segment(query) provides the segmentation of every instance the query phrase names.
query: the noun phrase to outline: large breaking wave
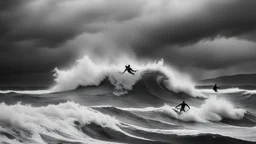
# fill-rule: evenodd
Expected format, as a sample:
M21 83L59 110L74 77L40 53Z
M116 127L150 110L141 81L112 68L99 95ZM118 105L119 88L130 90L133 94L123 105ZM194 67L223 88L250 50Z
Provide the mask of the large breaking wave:
M88 56L84 56L81 60L77 61L77 64L72 68L68 70L61 70L55 69L55 76L56 76L55 80L57 84L52 89L52 91L66 91L75 89L79 86L96 86L100 84L103 80L107 78L113 84L117 90L132 90L133 85L142 78L142 75L147 72L153 71L157 71L163 73L168 78L167 83L167 87L173 91L178 92L182 91L187 93L193 96L197 95L194 89L194 83L189 75L184 73L179 72L173 68L164 65L163 59L157 62L142 63L135 61L129 60L118 60L118 62L114 64L104 63L94 63ZM135 69L140 70L134 74L136 75L131 75L127 73L122 74L125 65L129 64Z
M36 143L44 143L44 141L51 142L50 138L56 139L59 143L63 142L68 143L83 142L88 143L103 143L103 141L93 139L87 136L82 132L84 126L93 124L101 127L110 129L126 136L140 139L144 139L129 134L124 131L120 128L122 124L114 118L96 111L90 108L71 102L67 102L56 105L50 105L43 107L33 107L29 105L23 105L19 103L12 105L7 105L1 102L0 107L2 110L0 113L0 137L12 137L8 139L12 143L17 142ZM0 142L8 142L6 138L4 139L0 139Z
M56 84L51 88L47 90L25 91L18 91L12 90L0 91L2 93L9 93L11 92L29 94L44 94L51 93L68 91L73 90L81 86L85 87L90 86L96 86L100 85L102 81L106 79L113 85L117 95L126 94L130 90L132 90L133 86L142 78L145 73L158 72L165 75L165 86L169 89L175 92L184 92L192 96L202 96L199 92L195 90L195 83L189 75L181 72L169 66L165 65L163 59L159 61L153 62L139 62L135 60L127 59L118 59L116 63L102 62L95 63L89 56L84 56L82 59L78 60L74 66L69 69L65 70L60 70L57 68L54 69L55 74L54 75ZM126 73L122 74L125 65L131 64L133 69L140 70L133 75Z

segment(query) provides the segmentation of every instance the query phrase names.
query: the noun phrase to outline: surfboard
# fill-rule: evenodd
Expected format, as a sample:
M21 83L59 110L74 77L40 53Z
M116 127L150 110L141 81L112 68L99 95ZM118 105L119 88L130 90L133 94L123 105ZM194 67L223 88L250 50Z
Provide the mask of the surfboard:
M181 111L177 108L173 108L175 107L171 108L179 115L186 112L190 110L191 109L186 108L188 109L185 108L185 111L179 112Z
M181 114L181 112L175 108L171 108L178 114Z

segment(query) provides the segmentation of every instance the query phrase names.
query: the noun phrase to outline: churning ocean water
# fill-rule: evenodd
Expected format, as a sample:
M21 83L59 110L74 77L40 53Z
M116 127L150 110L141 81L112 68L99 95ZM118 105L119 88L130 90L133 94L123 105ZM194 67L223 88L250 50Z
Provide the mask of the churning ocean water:
M133 75L126 73L122 74L123 66L128 63L124 61L114 65L94 63L89 57L85 56L84 58L77 62L73 68L66 70L55 70L55 84L48 89L29 90L29 89L18 90L12 89L0 91L0 139L1 143L48 144L72 143L81 144L119 143L142 144L214 144L218 143L233 144L256 143L256 87L250 89L235 87L228 87L220 90L217 94L210 88L195 88L195 84L191 78L187 75L175 70L169 66L165 65L162 60L157 62L142 64L135 61L130 63L134 68L140 70ZM172 108L184 100L192 108L186 112L178 115Z

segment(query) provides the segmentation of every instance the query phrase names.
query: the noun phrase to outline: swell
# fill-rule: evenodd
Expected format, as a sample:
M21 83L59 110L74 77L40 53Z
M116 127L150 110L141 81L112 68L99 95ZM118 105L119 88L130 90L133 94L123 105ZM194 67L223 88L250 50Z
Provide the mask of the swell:
M170 104L164 103L163 105L155 107L141 107L143 108L138 107L138 108L134 107L128 108L106 107L102 107L102 109L107 110L121 111L136 112L140 114L138 115L144 115L149 117L146 118L155 117L158 115L157 118L158 119L166 120L166 117L170 117L172 119L179 120L185 122L198 122L203 123L211 121L213 122L217 122L221 121L223 123L239 126L254 126L256 125L255 120L256 122L256 118L254 114L245 109L236 107L236 106L225 98L217 97L211 97L200 103L200 105L192 103L192 101L189 102L193 104L189 106L192 108L187 112L183 114L179 115L172 109L176 106L176 104L168 103Z
M233 143L240 144L253 144L256 142L251 142L237 139L220 135L216 134L203 134L199 133L194 135L186 135L173 134L170 131L165 133L157 133L152 131L136 129L123 128L123 130L129 131L132 134L137 135L141 137L149 138L153 138L155 141L159 141L167 143L184 144L203 144L207 143L212 144L220 143L235 144Z
M148 118L149 117L144 117L141 115L135 113L137 112L128 111L118 108L111 106L107 106L105 107L92 107L92 108L97 110L105 114L107 114L113 116L114 116L119 120L123 122L135 125L140 126L147 128L156 129L173 129L182 128L182 126L175 125L165 122L154 119Z
M204 144L207 140L207 143L214 144L220 142L224 142L228 144L234 144L232 143L241 144L252 144L255 142L251 142L237 139L216 134L203 134L199 133L190 135L191 134L185 135L187 134L174 134L179 131L172 131L174 132L169 131L163 132L150 131L146 129L142 129L130 126L124 126L126 125L121 126L121 129L126 132L132 135L136 135L137 136L146 139L141 139L133 137L128 136L121 133L119 133L108 128L102 128L102 127L95 124L90 124L82 127L82 131L88 135L96 139L104 140L105 141L120 142L138 144L167 144L171 143L186 144Z
M215 96L224 97L236 104L237 106L242 107L246 107L252 111L255 111L256 106L255 105L256 97L255 85L254 87L250 86L252 87L243 87L246 89L238 88L240 87L230 88L223 88L218 91L218 93L215 92L211 89L198 89L198 91L199 91L205 95L209 96L208 97L213 95ZM242 87L244 86L239 86ZM253 88L255 89L252 89Z
M175 69L169 66L165 65L163 60L156 62L152 62L144 63L134 60L130 60L129 63L134 67L139 70L133 75L126 73L122 74L123 69L127 62L123 60L118 60L116 64L110 63L97 63L95 62L87 56L84 56L82 59L78 60L76 64L69 69L65 70L60 70L56 68L54 71L55 80L55 84L52 88L45 90L20 91L10 90L5 90L0 92L4 94L13 92L17 93L30 94L46 94L58 92L64 92L74 90L81 86L85 87L92 86L99 86L104 79L108 79L108 80L114 87L116 95L121 95L125 94L129 91L132 91L135 84L142 79L144 74L150 72L156 72L164 74L168 79L166 85L169 89L177 93L180 92L184 92L192 96L197 96L194 86L194 82L193 81L188 74L182 73Z
M61 103L57 105L51 105L36 107L29 105L24 105L19 103L14 105L9 105L2 103L0 105L1 110L0 113L0 134L11 141L15 141L27 143L55 143L59 142L68 143L104 143L104 141L114 142L135 143L196 143L201 143L200 139L212 140L216 143L216 139L222 140L228 143L235 142L240 143L245 141L238 140L214 134L205 134L201 131L195 130L191 130L191 128L185 128L178 127L172 124L171 121L164 122L159 120L158 118L154 119L146 116L149 113L159 115L164 115L172 117L172 108L167 106L160 108L126 108L104 107L94 107L93 109L73 102L68 102L64 103ZM177 119L186 126L189 124L183 119ZM6 141L2 139L1 142Z
M2 94L1 100L6 103L11 104L21 101L27 103L36 104L40 104L40 102L45 101L45 103L55 103L62 102L70 100L83 104L89 105L99 105L107 103L118 106L123 105L137 107L143 107L152 105L153 106L160 106L166 103L176 104L180 103L184 99L192 102L193 103L197 103L197 100L201 99L193 97L183 92L174 92L168 89L164 84L168 77L161 72L157 71L145 71L141 79L134 84L133 89L129 91L125 89L117 89L111 82L108 78L104 78L98 86L89 86L85 87L81 86L74 90L63 92L53 93L45 95L46 94L37 94L17 93L11 92L13 93ZM120 93L125 94L122 96L117 96L116 93Z
M247 112L242 119L238 120L230 119L225 119L221 120L221 122L226 124L231 125L245 127L252 127L256 126L256 116L254 114Z
M184 93L180 92L177 93L169 90L164 83L165 83L167 77L163 74L158 72L154 72L150 71L150 72L143 75L142 79L133 86L133 90L127 94L123 96L119 97L114 95L113 92L114 92L112 84L107 80L103 81L99 86L93 86L84 88L80 88L69 92L53 94L47 98L43 97L31 97L31 99L29 95L23 95L23 96L12 94L15 98L11 99L10 101L19 97L28 103L35 103L34 100L38 103L44 101L49 104L48 102L56 103L71 100L82 104L86 103L86 105L100 105L107 104L115 106L138 108L142 109L149 106L153 106L157 110L159 110L159 106L161 111L175 119L179 116L171 109L183 100L185 100L192 108L190 112L183 116L182 115L177 119L184 121L202 122L213 121L221 121L228 124L240 126L250 126L255 125L255 117L251 116L249 118L245 109L241 108L237 108L234 104L229 102L227 98L220 98L216 97L206 99L202 98L198 98L192 97ZM229 97L232 99L237 99L238 96L242 97L239 93L235 98ZM131 113L125 113L129 115Z

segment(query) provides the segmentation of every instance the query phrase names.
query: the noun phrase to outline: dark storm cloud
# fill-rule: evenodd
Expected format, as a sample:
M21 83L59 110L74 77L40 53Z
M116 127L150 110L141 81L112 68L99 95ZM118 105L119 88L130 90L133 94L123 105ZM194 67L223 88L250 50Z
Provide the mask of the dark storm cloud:
M121 22L131 18L135 17L139 10L138 7L141 3L133 2L131 3L115 1L110 2L98 1L92 2L80 0L71 1L69 0L26 0L22 1L18 0L12 0L8 1L1 1L0 20L0 60L1 73L9 74L24 73L36 73L50 71L55 67L58 67L71 61L75 62L75 54L78 53L75 46L65 47L64 44L83 33L96 33L104 29L93 25L98 22L106 23L112 21ZM119 5L126 5L126 8ZM57 49L55 50L50 50L50 48Z
M31 48L15 48L15 53L13 49L9 49L0 53L0 67L1 71L0 74L7 75L11 75L29 73L35 73L50 72L57 66L63 66L61 62L66 61L72 60L71 59L72 54L70 54L70 51L58 51L54 49L43 48L39 49Z
M209 70L225 68L231 67L235 65L252 61L256 61L256 43L251 42L251 41L235 39L227 39L224 38L220 39L216 39L212 41L202 41L194 45L185 46L181 48L175 50L169 50L173 52L172 56L179 55L183 59L182 63L177 60L172 60L173 58L169 56L169 57L164 54L164 53L168 53L168 47L165 51L162 51L162 55L165 55L168 60L169 58L169 61L176 61L175 63L188 67L197 67Z
M23 4L25 1L29 1L27 0L22 0L24 1L16 0L8 0L6 1L0 1L0 11L12 10Z
M20 73L32 72L30 73L50 71L54 67L64 65L85 54L91 54L109 58L115 58L119 56L123 53L134 55L140 58L152 58L157 59L163 57L169 63L174 64L180 67L192 67L209 70L219 69L232 66L239 65L246 62L255 61L252 54L255 54L254 40L256 24L256 0L142 0L127 1L113 0L96 0L92 1L82 0L10 0L0 2L0 60L1 58L0 67L7 73L11 72ZM246 53L239 55L237 54L242 52L243 46L248 46ZM214 43L218 46L218 53L213 52L215 48ZM232 51L231 58L226 58L229 51ZM233 39L235 41L224 41L225 38ZM229 44L234 42L239 45L239 47ZM211 41L214 41L211 45L204 44Z
M238 0L216 1L199 0L197 1L184 1L179 5L175 5L175 1L170 1L164 4L160 4L154 14L146 13L140 17L140 18L126 24L120 25L120 29L116 31L119 34L114 34L117 38L118 42L122 41L121 45L127 45L133 49L138 57L155 58L155 59L163 57L168 62L181 68L186 67L194 67L209 70L220 70L251 61L255 61L256 47L255 43L256 13L255 7L256 5L256 1L247 0L243 1ZM238 39L245 39L253 42L240 41ZM208 43L216 39L210 46ZM227 40L223 42L225 38L229 38L232 40ZM218 40L223 37L224 39ZM205 44L199 42L205 42Z
M1 12L0 19L1 23L1 27L5 28L6 32L1 34L8 45L18 41L34 40L40 43L44 46L49 47L56 47L70 39L71 39L80 34L85 32L87 33L96 32L100 30L92 28L89 24L100 21L109 21L113 20L122 21L130 18L135 15L136 11L131 11L127 8L123 8L117 7L123 3L117 1L109 3L106 2L102 3L96 2L96 4L85 1L78 0L74 1L46 0L37 0L33 1L25 1L21 4L13 6L11 4L5 4L5 11ZM128 6L132 6L134 5L128 3ZM21 3L20 1L16 3Z
M195 77L200 79L210 77L216 77L222 75L226 75L242 73L249 73L256 72L256 68L253 66L256 62L256 43L247 40L231 38L229 39L224 38L220 38L212 41L201 41L196 44L173 48L173 47L168 48L168 47L163 50L158 52L155 57L159 57L161 56L168 62L172 65L176 65L180 70L188 72Z
M256 1L248 0L242 1L238 0L218 1L220 0L214 1L200 0L202 1L185 1L193 7L193 2L198 2L199 4L195 3L193 8L183 9L181 14L178 12L173 14L171 8L172 10L172 1L170 1L169 7L165 5L158 8L159 12L154 15L147 14L143 17L135 22L126 27L126 30L120 32L119 34L116 34L119 40L128 41L135 50L137 55L142 56L148 56L148 54L144 51L150 49L154 52L159 50L159 48L164 48L171 45L183 45L192 44L202 40L212 40L218 37L236 37L246 33L250 32L256 28L256 12L255 8L256 4ZM123 39L120 38L121 33L126 33L129 35L123 34ZM122 24L121 28L125 29ZM130 38L135 37L136 39Z

